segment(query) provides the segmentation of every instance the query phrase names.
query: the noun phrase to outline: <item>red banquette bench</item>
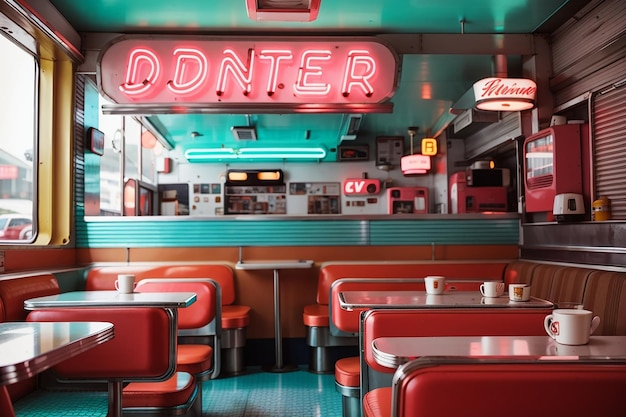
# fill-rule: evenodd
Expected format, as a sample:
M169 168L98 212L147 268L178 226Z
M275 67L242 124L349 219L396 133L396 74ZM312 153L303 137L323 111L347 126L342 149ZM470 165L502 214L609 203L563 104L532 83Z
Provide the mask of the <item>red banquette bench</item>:
M303 316L303 322L307 329L307 344L310 350L309 370L320 374L333 372L334 366L329 349L338 346L357 346L358 338L353 334L348 337L344 335L338 336L331 333L330 312L329 302L333 283L338 280L348 278L378 279L383 278L397 279L402 278L422 278L429 275L442 275L451 280L459 281L466 280L481 282L487 280L502 280L507 261L400 261L342 262L333 262L325 263L321 266L317 284L316 303L304 307ZM354 317L350 322L355 323Z
M107 381L111 394L116 390L122 390L123 383L132 382L123 388L120 404L109 404L114 408L123 408L128 412L151 411L166 416L180 415L195 416L201 408L201 394L193 376L186 372L176 372L176 339L170 325L172 317L165 309L153 308L65 308L36 310L29 313L27 320L32 321L102 321L114 323L114 339L80 355L60 363L54 369L59 378L71 381ZM152 381L149 390L142 389L136 390L133 381L147 381Z
M364 394L373 388L390 386L394 370L377 364L372 354L371 345L373 340L380 337L411 336L419 337L426 336L504 336L519 335L538 336L545 335L543 322L547 312L542 309L524 309L510 310L506 309L490 310L465 309L445 310L405 309L399 310L390 309L388 310L372 310L365 313L363 317L360 357L349 357L338 360L335 365L335 377L337 390L343 395L343 417L360 416L361 400Z
M518 361L474 359L420 358L402 365L394 375L392 386L375 389L366 394L363 401L364 417L414 417L418 416L441 417L457 416L470 417L499 417L504 415L512 417L543 416L556 417L591 416L606 417L620 415L624 409L623 388L626 384L626 362L610 363L571 361Z
M0 278L0 321L4 322L11 321L24 321L28 313L24 308L24 301L31 298L57 294L60 292L57 280L53 274L45 273L36 273L29 275L5 276ZM31 392L35 387L35 377L27 380L7 386L11 399L14 401Z
M221 373L233 375L244 371L244 350L246 338L246 328L249 324L250 306L236 305L236 283L232 268L222 263L185 263L181 264L171 263L166 265L157 263L132 263L128 264L95 264L87 270L85 286L86 290L109 290L114 289L114 283L118 274L134 274L138 283L142 279L171 278L210 278L220 285L222 302L221 311Z
M9 274L0 278L0 321L22 321L28 319L36 321L82 321L86 320L107 321L114 323L115 338L93 350L61 364L57 369L60 374L75 381L86 378L91 381L95 379L122 378L126 380L153 379L162 379L173 373L175 368L164 369L161 352L169 355L174 351L171 346L162 348L162 342L168 340L169 330L164 320L170 318L160 314L154 315L155 309L136 310L122 309L102 309L102 311L91 310L87 315L83 309L51 310L42 310L30 313L24 309L24 300L31 298L56 294L60 292L59 282L53 273ZM201 404L198 387L193 376L185 372L178 372L162 382L138 382L129 384L123 389L124 405L136 411L157 410L160 415L200 415ZM36 376L28 380L7 386L10 400L14 402L31 392L36 387ZM101 355L98 360L90 359L83 355ZM133 358L130 364L120 358ZM148 320L156 324L148 326L144 325ZM142 335L140 331L152 331L147 335Z

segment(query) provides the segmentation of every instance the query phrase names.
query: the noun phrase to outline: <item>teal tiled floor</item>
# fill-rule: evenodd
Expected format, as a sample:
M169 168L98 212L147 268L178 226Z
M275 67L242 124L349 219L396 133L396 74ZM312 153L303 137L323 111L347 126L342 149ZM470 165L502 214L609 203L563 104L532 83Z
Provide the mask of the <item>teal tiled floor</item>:
M341 395L335 390L334 375L316 375L302 369L295 372L282 373L268 373L252 368L247 374L203 382L203 417L341 417ZM96 393L88 392L52 392L38 391L18 401L15 405L16 417L106 417L107 395L103 392Z

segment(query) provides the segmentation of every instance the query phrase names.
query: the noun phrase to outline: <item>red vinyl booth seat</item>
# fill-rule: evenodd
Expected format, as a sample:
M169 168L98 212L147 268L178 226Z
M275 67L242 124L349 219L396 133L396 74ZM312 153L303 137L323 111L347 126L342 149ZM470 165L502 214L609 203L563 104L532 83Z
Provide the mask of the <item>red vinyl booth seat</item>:
M357 336L359 331L361 313L367 309L356 309L348 310L341 308L338 296L340 292L357 290L362 291L425 291L425 284L423 278L409 279L394 279L390 278L378 279L372 279L347 278L335 281L331 286L330 299L331 320L330 327L332 334L345 336L348 335ZM446 292L455 291L479 291L479 287L486 280L446 280Z
M470 281L469 287L462 287L455 283L457 289L477 289L480 282L487 280L502 280L507 263L496 261L483 261L479 262L465 261L458 262L450 261L382 261L360 262L341 261L325 263L320 269L317 285L316 303L304 306L303 313L303 322L307 329L307 344L310 348L309 370L316 373L325 373L332 372L333 364L329 351L332 346L357 346L358 318L358 312L349 313L346 324L348 331L340 331L331 321L331 287L336 280L353 278L364 279L416 279L421 282L426 275L442 275L451 280L458 281ZM422 290L424 285L422 281L418 286Z
M0 279L0 316L3 321L24 321L28 313L24 308L24 301L28 299L43 296L54 295L60 293L58 282L54 275L50 274L39 274L24 277Z
M401 366L394 375L392 387L379 388L366 394L363 400L364 417L448 417L452 416L475 417L520 417L537 416L556 417L589 416L604 417L622 415L624 411L624 387L626 383L626 362L606 362L566 361L498 360L451 358L420 358Z
M173 376L162 382L134 382L127 385L123 390L123 402L125 407L130 408L142 408L148 406L155 408L175 408L182 404L185 404L198 395L197 389L193 376L186 372L176 372Z
M220 359L221 363L219 373L237 375L245 370L243 351L246 343L246 329L249 324L251 307L236 304L236 283L232 268L228 265L217 263L189 263L165 265L158 263L131 263L129 264L117 264L95 265L87 271L86 282L86 290L114 290L114 283L118 274L134 274L138 282L145 279L211 279L218 283L221 289L221 324L222 338Z
M28 313L24 308L24 300L42 296L54 295L60 293L58 282L54 275L46 273L36 273L32 275L13 277L8 277L0 279L0 321L24 321ZM30 378L7 386L10 397L15 402L35 389L35 378Z
M209 278L219 283L222 293L222 329L230 329L246 327L249 323L250 306L235 305L236 294L235 283L232 269L228 265L211 264L167 265L132 264L130 265L121 265L95 266L87 271L86 290L113 290L115 281L118 274L134 274L138 283L141 279L154 278Z
M169 279L160 278L140 280L136 287L136 292L192 292L196 294L196 302L186 308L178 310L178 334L185 330L196 331L193 335L200 337L208 336L213 338L213 346L205 343L179 343L177 349L177 370L187 372L195 376L198 381L209 377L216 378L220 372L221 328L221 302L220 287L218 283L210 279L198 278L175 278Z
M171 327L172 314L168 309L152 308L59 308L32 311L28 316L27 321L105 321L113 323L115 336L112 340L93 349L61 363L53 368L61 378L83 380L107 380L110 384L115 381L131 381L122 391L122 405L126 413L136 413L141 410L152 413L147 415L200 415L201 403L195 378L187 372L176 372L176 331ZM145 384L136 386L134 381L141 381Z
M161 380L171 376L175 370L174 363L169 360L175 355L175 339L170 332L170 315L165 309L149 308L57 308L31 311L27 318L28 321L50 322L57 321L101 321L113 323L115 336L112 340L60 364L54 368L61 377L72 379L109 380L113 379L132 380Z
M449 279L477 281L494 280L502 280L507 262L483 262L477 263L465 262L338 262L324 264L320 269L317 286L316 305L309 305L304 307L303 320L305 325L313 327L329 325L329 317L328 304L330 299L332 284L339 279L352 278L387 278L392 279L409 278L422 278L428 275L442 275ZM423 283L421 289L424 290Z
M400 336L421 337L448 336L545 336L544 319L549 312L543 309L518 309L478 310L474 309L434 310L373 310L365 314L363 321L363 344L364 358L367 366L377 371L393 374L394 370L377 364L372 354L371 344L374 339L381 337L396 337Z
M363 319L361 347L363 362L360 357L342 358L335 363L335 383L343 394L352 394L351 388L355 389L360 387L364 393L369 391L371 383L369 378L372 373L392 374L396 370L376 364L371 347L373 340L379 337L414 336L474 336L478 335L491 336L522 335L545 335L543 322L547 312L543 308L539 311L525 310L495 310L457 309L437 310L415 309L381 310L366 311ZM356 408L344 395L344 416L349 415L347 410Z
M331 263L321 266L318 282L317 299L317 304L327 304L329 299L331 286L334 281L344 278L423 278L429 275L441 275L449 279L460 280L466 279L475 281L496 280L502 280L507 262L432 262L428 263L414 262L395 263L389 262L347 263Z

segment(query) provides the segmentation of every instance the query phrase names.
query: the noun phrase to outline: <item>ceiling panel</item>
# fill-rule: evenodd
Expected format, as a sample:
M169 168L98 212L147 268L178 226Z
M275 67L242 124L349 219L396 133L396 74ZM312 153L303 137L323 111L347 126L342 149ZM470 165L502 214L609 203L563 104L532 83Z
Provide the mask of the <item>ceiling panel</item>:
M50 0L72 25L80 32L154 33L189 33L227 35L318 35L417 34L422 33L445 34L524 34L548 27L545 23L555 16L562 20L586 3L582 0L447 0L322 0L318 18L312 22L256 22L247 17L244 0L88 0ZM373 144L377 135L407 135L408 126L418 126L421 134L434 133L454 119L449 108L466 94L476 80L493 75L493 57L478 55L424 55L412 54L402 56L402 69L398 88L391 100L394 106L392 114L364 114L356 142ZM147 118L172 145L183 151L191 147L236 147L240 144L233 138L229 128L249 123L257 128L257 146L323 146L330 150L338 145L343 116L338 114L254 114L248 115L218 114L152 115ZM521 60L519 56L509 56L509 75L516 70ZM326 160L334 160L332 153Z
M568 1L562 0L448 0L444 2L437 0L322 0L318 18L312 22L258 22L250 20L247 15L244 0L91 0L87 1L65 0L51 0L54 4L79 31L123 32L180 31L266 31L287 30L344 32L433 33L461 33L461 20L465 20L465 33L531 33Z

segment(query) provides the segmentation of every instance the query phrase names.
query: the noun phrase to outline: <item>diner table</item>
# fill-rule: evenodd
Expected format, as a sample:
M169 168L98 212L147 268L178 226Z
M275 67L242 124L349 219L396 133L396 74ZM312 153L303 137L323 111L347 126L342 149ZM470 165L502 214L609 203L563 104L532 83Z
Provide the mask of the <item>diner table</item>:
M416 358L429 356L446 357L527 357L544 360L615 359L626 360L626 336L591 336L589 342L584 345L564 345L547 336L471 336L429 337L381 337L372 341L372 355L379 365L394 369L403 364Z
M135 292L128 294L120 293L116 291L74 291L24 300L24 309L29 310L56 308L88 308L92 307L109 308L142 307L160 308L168 311L171 317L169 333L175 338L177 333L177 308L187 308L196 301L197 295L191 292ZM109 410L108 417L122 417L122 397L123 381L115 379L108 381L108 389L109 399L108 406ZM175 354L168 359L174 368L176 359Z
M239 270L273 270L273 289L274 311L275 343L275 364L264 366L263 369L269 372L287 372L296 370L297 366L293 364L285 364L283 360L281 324L280 313L280 289L279 270L284 269L307 269L311 268L313 264L313 260L261 260L245 261L241 260L236 263L235 268Z
M428 294L424 291L397 290L393 291L368 291L352 290L340 292L338 296L341 308L346 310L386 308L408 308L412 309L427 308L530 308L551 309L555 307L552 302L538 298L532 297L527 301L511 301L507 294L499 297L484 297L479 291L454 291L436 295Z
M110 340L114 337L114 329L112 323L102 322L5 322L0 324L0 402L7 401L1 408L11 416L14 412L5 385L18 382L33 376L69 358L84 352Z
M68 308L85 307L153 307L170 309L185 308L192 304L196 301L196 294L189 292L135 292L128 294L119 293L118 291L75 291L71 292L66 292L53 295L34 298L25 300L24 307L27 310L32 310L46 308L59 308L70 307Z

